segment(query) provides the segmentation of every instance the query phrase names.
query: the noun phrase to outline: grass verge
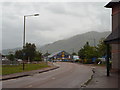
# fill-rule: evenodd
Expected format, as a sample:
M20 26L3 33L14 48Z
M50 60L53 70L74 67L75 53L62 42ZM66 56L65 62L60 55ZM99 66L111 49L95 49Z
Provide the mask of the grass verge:
M45 63L42 63L38 64L25 64L25 70L22 70L22 64L18 65L3 65L2 68L2 74L0 75L6 75L15 73L24 72L28 71L42 69L43 68L50 67Z

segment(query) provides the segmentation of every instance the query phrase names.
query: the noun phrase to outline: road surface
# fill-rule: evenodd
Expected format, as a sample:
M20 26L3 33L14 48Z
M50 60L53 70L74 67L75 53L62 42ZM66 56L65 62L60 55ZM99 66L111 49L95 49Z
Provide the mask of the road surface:
M3 81L2 82L3 89L4 88L80 88L81 84L82 84L87 80L89 79L92 73L91 68L88 66L86 66L78 64L72 63L62 62L58 62L54 64L61 66L60 67L60 68L50 71L38 74L34 74L33 76L29 76L20 78L14 79Z

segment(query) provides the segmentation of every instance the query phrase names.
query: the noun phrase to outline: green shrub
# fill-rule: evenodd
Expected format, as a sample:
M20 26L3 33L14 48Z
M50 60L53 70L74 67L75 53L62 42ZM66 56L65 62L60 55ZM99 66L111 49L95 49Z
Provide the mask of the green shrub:
M83 65L84 64L92 64L92 59L84 59Z
M34 61L42 61L42 59L38 57L36 57L35 56Z

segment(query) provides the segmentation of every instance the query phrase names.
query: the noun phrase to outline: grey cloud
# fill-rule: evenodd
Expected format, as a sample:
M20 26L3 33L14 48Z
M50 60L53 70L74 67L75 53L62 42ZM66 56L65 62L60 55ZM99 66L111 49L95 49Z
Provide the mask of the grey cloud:
M66 11L64 5L61 5L61 3L56 3L58 4L54 3L52 4L50 4L48 8L47 6L46 9L50 10L51 12L59 14L63 14L67 12Z
M110 21L110 10L106 10L104 7L104 3L81 3L83 2L75 3L58 3L53 2L49 3L50 2L45 3L41 2L42 3L27 3L24 2L20 3L4 3L3 6L3 21L2 19L3 27L3 48L9 48L20 47L22 46L23 32L23 16L26 15L37 13L41 13L39 17L28 17L26 21L26 41L33 43L31 42L33 42L37 44L37 45L41 45L45 44L62 39L70 37L74 35L78 34L92 30L101 31L105 31L107 28L109 31Z

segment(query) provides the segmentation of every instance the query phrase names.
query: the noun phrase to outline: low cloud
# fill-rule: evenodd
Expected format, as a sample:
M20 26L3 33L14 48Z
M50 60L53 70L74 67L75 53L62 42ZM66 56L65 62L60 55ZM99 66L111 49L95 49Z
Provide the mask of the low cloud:
M37 13L41 14L39 15L41 16L33 17L27 17L26 22L26 42L36 43L36 45L42 45L53 42L59 40L71 37L71 36L79 34L90 31L110 31L110 13L111 13L109 9L105 9L104 5L107 3L99 2L84 3L82 2L40 2L36 3L26 2L18 3L12 2L10 3L3 3L2 12L2 36L3 34L2 41L3 49L10 48L20 47L22 46L23 38L23 16L25 15L29 15Z

